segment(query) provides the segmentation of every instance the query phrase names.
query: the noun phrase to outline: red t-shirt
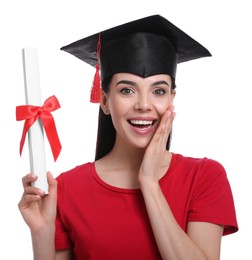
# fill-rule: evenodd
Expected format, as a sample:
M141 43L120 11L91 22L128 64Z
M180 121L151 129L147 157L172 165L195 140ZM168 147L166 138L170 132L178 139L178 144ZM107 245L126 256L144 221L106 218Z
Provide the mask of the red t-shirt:
M146 259L161 259L152 231L142 195L140 189L127 189L114 187L101 180L95 170L94 163L86 163L58 176L58 213L56 221L56 235L55 240L56 250L72 248L76 259L107 259L111 260L118 259ZM173 154L170 166L167 172L160 181L160 185L166 199L179 225L186 233L187 222L193 221L210 222L224 226L224 235L238 231L235 211L231 189L224 169L218 162L206 158L202 159L196 159Z

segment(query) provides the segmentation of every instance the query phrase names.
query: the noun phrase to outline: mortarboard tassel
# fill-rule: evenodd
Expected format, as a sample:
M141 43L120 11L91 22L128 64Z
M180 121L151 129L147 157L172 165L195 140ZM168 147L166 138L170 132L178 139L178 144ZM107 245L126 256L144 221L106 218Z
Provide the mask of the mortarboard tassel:
M96 65L96 70L93 82L93 85L91 91L90 102L95 103L99 103L100 101L100 91L101 93L100 86L100 76L99 72L100 66L98 61Z
M100 37L101 33L99 33L99 37L97 47L97 58L96 71L94 76L93 85L91 91L90 102L95 103L99 103L100 101L101 86L100 77L100 52L101 48Z

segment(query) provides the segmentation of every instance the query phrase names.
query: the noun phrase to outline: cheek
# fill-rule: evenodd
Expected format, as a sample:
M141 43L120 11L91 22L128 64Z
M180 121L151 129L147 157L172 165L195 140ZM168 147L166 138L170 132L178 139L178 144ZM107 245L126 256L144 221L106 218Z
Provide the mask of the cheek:
M160 101L155 104L155 108L158 113L162 115L169 107L170 106L173 104L173 100L172 97L169 97L168 101L167 99L162 101Z
M108 102L108 108L113 121L113 122L117 121L121 118L123 117L126 112L126 108L122 103L117 101L118 100L112 100L114 101L110 100L113 102Z
M124 115L132 104L131 104L129 99L121 98L120 97L117 93L111 93L108 99L108 107L111 114L116 116L117 115Z

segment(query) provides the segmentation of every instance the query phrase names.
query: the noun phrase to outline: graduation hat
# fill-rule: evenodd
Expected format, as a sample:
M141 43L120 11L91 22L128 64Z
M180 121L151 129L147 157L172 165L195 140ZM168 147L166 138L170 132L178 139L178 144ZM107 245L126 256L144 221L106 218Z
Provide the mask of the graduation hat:
M93 97L91 97L91 102L99 102L100 81L99 74L99 69L101 73L101 81L115 74L120 72L136 74L142 77L146 77L158 74L168 74L175 79L176 75L176 68L178 63L184 62L203 57L211 56L210 52L204 47L192 38L163 17L159 15L153 15L124 24L112 28L79 40L61 48L63 50L71 54L93 66L96 67L96 73L93 91Z

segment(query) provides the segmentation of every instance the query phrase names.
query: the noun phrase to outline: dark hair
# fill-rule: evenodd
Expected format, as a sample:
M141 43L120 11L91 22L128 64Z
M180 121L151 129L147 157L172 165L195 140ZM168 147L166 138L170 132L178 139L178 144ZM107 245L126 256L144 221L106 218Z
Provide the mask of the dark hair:
M110 115L108 115L104 114L101 108L102 107L99 108L98 123L97 140L96 145L96 149L95 160L97 160L101 158L107 154L111 151L114 145L116 136L116 131L115 129ZM104 79L102 82L102 90L106 93L110 92L109 91L109 87L112 77L111 77ZM171 149L170 148L171 141L172 135L172 130L169 136L166 147L167 150ZM176 87L175 81L172 77L172 84L171 91L174 91Z

